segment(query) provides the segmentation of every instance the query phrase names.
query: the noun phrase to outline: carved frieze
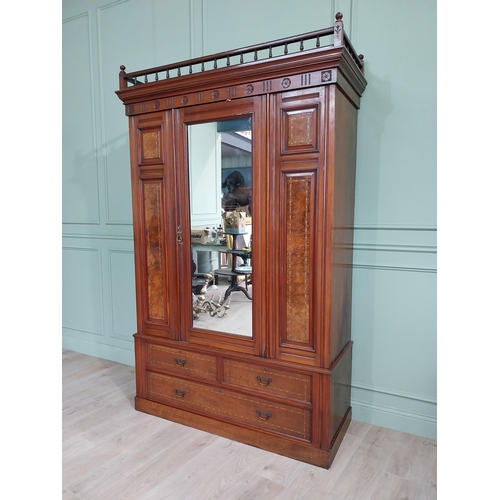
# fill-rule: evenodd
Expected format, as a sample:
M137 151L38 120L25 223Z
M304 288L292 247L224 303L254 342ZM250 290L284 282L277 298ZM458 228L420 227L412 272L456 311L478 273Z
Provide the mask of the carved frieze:
M200 91L187 94L182 94L161 99L153 99L136 104L138 105L130 104L126 106L126 114L130 116L135 114L151 112L163 109L167 109L178 108L198 103L231 99L273 92L277 92L285 90L289 91L295 89L310 87L327 83L336 83L335 73L331 70L327 71L318 71L304 74L292 75L288 77L259 81L252 81L229 87L222 87L205 91Z

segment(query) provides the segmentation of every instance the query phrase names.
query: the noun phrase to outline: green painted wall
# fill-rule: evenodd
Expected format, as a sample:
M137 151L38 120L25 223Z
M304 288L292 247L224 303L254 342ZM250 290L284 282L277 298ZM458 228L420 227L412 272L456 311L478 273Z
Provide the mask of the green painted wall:
M285 0L117 0L63 0L63 196L63 347L128 364L134 364L132 335L135 331L135 294L128 143L128 123L116 93L120 63L132 71L330 26L337 11L344 13L345 28L357 50L365 55L367 85L359 115L358 160L356 183L353 313L353 419L434 438L436 434L436 2L429 0L316 0L312 2Z

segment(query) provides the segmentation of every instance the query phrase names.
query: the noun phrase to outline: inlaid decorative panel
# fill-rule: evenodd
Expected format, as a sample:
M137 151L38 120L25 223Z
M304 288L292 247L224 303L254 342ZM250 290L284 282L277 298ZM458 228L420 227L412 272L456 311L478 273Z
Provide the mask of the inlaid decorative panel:
M161 160L160 139L160 129L155 130L143 131L141 134L141 146L142 154L141 163L149 163L153 160Z
M146 245L147 283L148 297L148 315L149 319L164 320L166 316L165 311L164 254L163 248L162 213L161 206L162 186L160 181L144 183L143 187L144 201L144 221Z
M311 279L310 270L312 237L312 219L311 206L313 194L312 186L313 180L313 175L309 173L297 175L290 174L286 176L286 192L285 196L286 204L286 294L286 340L304 343L310 343L310 327Z
M296 152L303 149L308 150L317 150L317 128L316 124L317 116L317 110L315 108L311 109L298 111L285 111L284 122L283 152Z
M288 146L295 146L312 145L312 112L308 112L289 116L289 123Z
M159 131L154 131L152 132L146 132L142 134L143 146L143 159L151 159L160 158L159 141Z

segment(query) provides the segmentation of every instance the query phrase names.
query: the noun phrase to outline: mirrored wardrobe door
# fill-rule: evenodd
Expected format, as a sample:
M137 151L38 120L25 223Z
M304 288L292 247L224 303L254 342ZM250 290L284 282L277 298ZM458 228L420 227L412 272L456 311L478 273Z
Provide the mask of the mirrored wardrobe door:
M191 259L193 306L192 316L194 328L251 337L252 333L252 170L252 152L251 117L240 119L233 119L188 125L189 202L191 237Z

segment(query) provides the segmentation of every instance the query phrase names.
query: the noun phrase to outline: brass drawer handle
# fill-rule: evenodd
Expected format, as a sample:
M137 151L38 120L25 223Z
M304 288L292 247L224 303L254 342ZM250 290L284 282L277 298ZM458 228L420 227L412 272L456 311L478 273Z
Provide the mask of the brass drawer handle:
M266 420L267 420L273 415L269 412L267 412L260 410L256 410L257 415L258 413L258 418L265 421Z
M269 386L269 385L272 381L272 379L270 378L265 377L261 376L257 376L257 380L258 380L260 385L265 386Z
M176 365L183 367L186 362L186 360L178 358L175 358L174 356L174 361Z
M178 398L183 398L186 393L186 391L174 388L174 392Z

